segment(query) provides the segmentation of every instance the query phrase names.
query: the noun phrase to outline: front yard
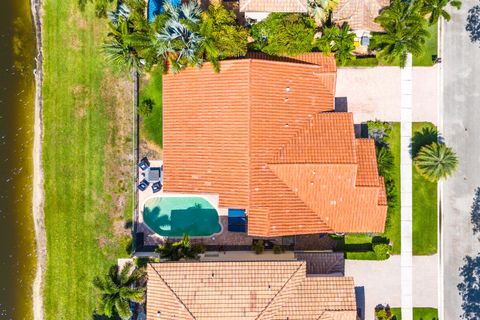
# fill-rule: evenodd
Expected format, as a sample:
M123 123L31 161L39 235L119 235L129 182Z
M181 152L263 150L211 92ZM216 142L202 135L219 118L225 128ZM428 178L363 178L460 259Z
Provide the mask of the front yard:
M381 234L347 234L343 239L339 239L339 249L345 251L346 259L363 260L378 260L372 248L372 244L376 241L382 242L385 237L392 245L390 254L400 254L401 247L400 198L400 123L392 123L392 129L388 141L394 160L394 165L390 174L395 186L395 195L393 198L394 204L389 206L385 233ZM429 182L419 175L414 165L412 168L413 200L413 228L412 232L413 240L413 255L428 255L437 253L437 183ZM413 123L412 129L413 133L418 132L426 127L434 127L431 123L422 122L420 123Z
M438 320L438 310L433 308L413 308L413 320ZM401 308L391 308L392 313L396 316L396 320L400 320L402 319L401 314Z
M437 216L437 183L428 181L421 176L413 165L412 170L413 196L413 255L429 255L437 252L437 229L438 225ZM420 123L413 123L412 128L414 133L419 132L422 128L435 127L432 123L422 122Z

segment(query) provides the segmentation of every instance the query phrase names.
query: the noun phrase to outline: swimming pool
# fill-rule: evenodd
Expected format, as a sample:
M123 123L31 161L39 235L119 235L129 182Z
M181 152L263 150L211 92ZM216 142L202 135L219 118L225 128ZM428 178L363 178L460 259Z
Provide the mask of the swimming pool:
M149 0L148 3L148 20L149 22L153 22L156 16L163 12L163 7L164 1L168 1L169 2L174 6L180 6L181 4L181 0Z
M219 216L217 210L205 199L201 197L194 197L162 196L152 198L147 200L144 206L143 217L145 224L152 230L161 236L174 237L180 237L184 234L194 237L204 237L211 236L220 232L222 228L219 222Z

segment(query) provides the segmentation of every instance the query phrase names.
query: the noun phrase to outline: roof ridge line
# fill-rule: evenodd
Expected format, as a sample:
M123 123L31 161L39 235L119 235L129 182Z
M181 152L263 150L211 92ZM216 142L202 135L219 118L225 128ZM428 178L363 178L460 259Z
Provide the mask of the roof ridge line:
M194 319L195 320L196 318L186 305L184 303L174 291L163 278L154 266L150 263L151 268L152 268L172 294L179 303L184 306L185 310L191 315L192 319Z
M251 0L245 0L245 2L243 6L238 9L241 11L241 12L245 10L246 7L250 4Z
M304 261L299 261L300 263L298 267L291 275L284 284L277 292L274 296L265 307L258 315L255 319L255 320L259 320L260 318L269 307L270 306L271 306L276 297L280 294L290 281L298 272L302 266L305 266L306 268L306 262Z

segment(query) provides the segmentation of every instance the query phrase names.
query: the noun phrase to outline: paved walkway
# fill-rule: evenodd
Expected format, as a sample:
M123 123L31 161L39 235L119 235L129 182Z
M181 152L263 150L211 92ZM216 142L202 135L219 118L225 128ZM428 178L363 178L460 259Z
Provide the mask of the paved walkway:
M441 319L450 320L458 320L463 312L461 305L462 301L456 286L460 282L459 269L463 264L463 258L467 255L477 255L480 251L480 241L473 235L470 220L470 206L472 205L475 188L480 187L480 114L479 110L480 102L480 51L479 44L471 42L465 29L468 10L479 4L478 0L464 0L461 10L453 10L451 22L445 23L444 49L441 56L443 60L443 131L446 143L452 147L459 157L459 168L456 174L443 184L442 205L442 221L443 235L442 242L444 282L444 316L440 315Z
M376 119L399 122L401 119L400 111L401 97L401 89L399 85L401 77L401 72L399 67L377 67L375 68L339 68L337 74L337 80L336 97L347 97L348 105L348 111L354 112L354 119L355 123L359 123ZM438 66L433 67L413 67L413 121L428 121L437 124L437 91L437 70Z
M401 71L401 163L400 167L401 203L401 296L402 320L413 320L413 276L412 237L412 161L409 148L411 142L412 130L412 55L408 54L406 65Z
M345 275L354 277L355 285L359 294L365 297L363 306L359 305L358 307L364 310L363 314L365 320L374 320L374 309L377 304L388 304L392 307L397 307L401 306L401 257L396 255L385 261L374 261L346 260L345 265ZM438 304L437 294L438 258L437 254L430 256L417 256L413 257L413 307L431 307L436 308Z

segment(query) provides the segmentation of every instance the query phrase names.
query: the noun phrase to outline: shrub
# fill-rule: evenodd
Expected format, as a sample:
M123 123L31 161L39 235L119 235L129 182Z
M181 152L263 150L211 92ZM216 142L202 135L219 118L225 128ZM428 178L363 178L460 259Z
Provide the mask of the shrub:
M197 243L193 245L192 246L192 251L197 255L205 253L206 249L204 244L202 243Z
M252 35L255 40L252 46L254 50L259 50L270 55L286 55L293 56L312 51L314 44L314 37L316 30L315 21L310 17L301 14L291 13L272 13L264 20L252 26Z
M279 254L284 253L284 248L282 246L278 245L274 245L273 248L274 255L275 254Z
M390 149L386 147L378 147L377 145L376 150L376 156L378 168L379 175L385 177L388 175L393 166L394 161L394 157Z
M148 117L152 112L155 105L155 103L152 99L148 98L142 98L140 103L137 109L137 113L141 116L144 117Z
M374 243L372 244L373 250L378 260L385 260L389 258L390 254L389 255L390 247L388 244L384 243Z
M229 11L222 5L218 3L214 3L209 6L207 11L202 14L202 19L200 27L200 33L205 37L211 37L213 43L218 53L218 58L236 57L243 56L247 53L247 48L249 32L245 27L238 25L233 11Z
M152 261L153 260L148 257L135 257L134 259L134 263L137 268L142 268L146 267L148 263Z
M375 308L375 316L376 320L392 320L394 316L392 313L390 308L389 305L384 306L382 305L377 305Z
M374 140L376 145L382 147L384 146L389 147L389 145L386 141L390 134L392 129L392 125L390 123L377 120L373 121L369 121L367 122L368 130L368 137Z
M259 241L255 241L252 245L252 250L257 254L262 254L264 251L264 244L263 240L257 240Z

